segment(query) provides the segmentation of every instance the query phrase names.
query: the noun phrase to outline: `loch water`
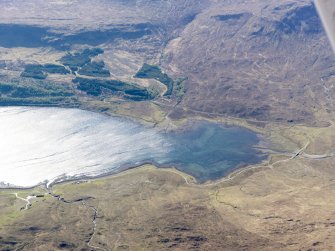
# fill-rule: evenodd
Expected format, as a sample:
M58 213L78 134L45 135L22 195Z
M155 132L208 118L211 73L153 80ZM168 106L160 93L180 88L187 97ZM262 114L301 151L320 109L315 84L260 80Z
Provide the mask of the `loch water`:
M153 163L160 167L175 167L182 171L192 175L200 182L218 179L239 167L257 163L267 157L254 147L260 142L259 136L252 131L239 127L227 127L218 124L201 121L191 122L174 131L145 126L126 118L114 117L77 109L47 108L17 107L2 107L0 111L0 186L11 186L30 187L38 184L82 177L93 177L115 173L145 163Z

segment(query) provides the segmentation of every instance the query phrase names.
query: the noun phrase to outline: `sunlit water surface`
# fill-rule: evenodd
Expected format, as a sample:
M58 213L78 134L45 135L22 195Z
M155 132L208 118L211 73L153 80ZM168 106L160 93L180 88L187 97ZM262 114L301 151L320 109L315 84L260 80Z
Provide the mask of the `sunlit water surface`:
M257 135L250 131L239 127L224 127L213 123L203 122L197 122L177 131L165 133L155 128L146 127L127 119L106 116L91 112L74 109L15 107L0 108L0 181L3 185L7 184L25 187L32 186L42 183L49 183L53 181L86 176L92 177L105 174L114 173L144 163L153 163L163 167L173 166L194 176L201 182L222 177L229 172L242 165L260 162L265 156L253 148L259 141Z

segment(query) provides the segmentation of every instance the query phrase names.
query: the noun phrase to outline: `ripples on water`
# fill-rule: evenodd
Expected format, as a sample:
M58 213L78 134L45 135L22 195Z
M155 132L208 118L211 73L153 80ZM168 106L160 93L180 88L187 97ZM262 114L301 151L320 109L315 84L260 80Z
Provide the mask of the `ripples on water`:
M32 186L41 182L50 181L64 177L73 177L83 175L94 176L118 171L122 168L138 165L145 162L151 162L166 166L174 164L180 169L194 175L201 181L220 177L240 164L247 163L256 163L264 157L251 147L259 141L254 133L241 128L226 128L210 123L199 123L184 131L165 134L160 132L153 128L148 128L126 119L105 116L90 112L73 109L45 108L15 108L0 108L0 181L18 186Z

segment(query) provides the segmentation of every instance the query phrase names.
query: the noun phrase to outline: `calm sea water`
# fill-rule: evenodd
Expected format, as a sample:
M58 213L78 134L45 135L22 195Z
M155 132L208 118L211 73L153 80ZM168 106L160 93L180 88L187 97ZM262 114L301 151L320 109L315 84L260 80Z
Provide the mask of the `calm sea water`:
M4 185L8 184L25 187L32 186L42 183L48 183L58 180L80 177L84 175L92 177L104 174L114 173L144 163L151 162L163 167L175 166L180 170L195 176L200 182L220 178L240 166L260 162L265 156L253 148L260 140L254 132L238 127L224 127L213 123L203 122L198 122L187 125L181 130L166 133L154 128L146 127L127 119L105 116L100 114L74 109L46 108L12 107L8 108L0 108L0 182Z

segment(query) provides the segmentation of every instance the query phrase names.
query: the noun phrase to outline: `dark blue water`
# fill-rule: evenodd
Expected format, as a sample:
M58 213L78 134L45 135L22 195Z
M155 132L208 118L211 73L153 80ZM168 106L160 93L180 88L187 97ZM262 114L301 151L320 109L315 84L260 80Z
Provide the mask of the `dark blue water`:
M169 133L167 136L174 146L174 150L170 151L168 159L158 163L168 165L174 165L180 170L192 175L200 182L204 182L210 180L215 180L225 176L229 173L242 166L259 163L267 157L259 151L253 147L259 143L260 138L253 132L244 128L238 127L226 127L214 123L204 122L198 122L182 131Z

